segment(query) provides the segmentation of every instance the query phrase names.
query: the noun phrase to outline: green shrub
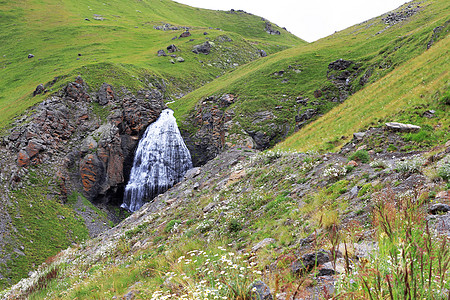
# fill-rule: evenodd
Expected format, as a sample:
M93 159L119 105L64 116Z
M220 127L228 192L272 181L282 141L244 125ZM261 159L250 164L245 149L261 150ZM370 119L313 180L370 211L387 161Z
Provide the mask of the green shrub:
M407 173L405 174L412 173L419 173L425 161L423 157L419 156L417 156L403 161L396 162L396 170L401 173Z
M242 229L242 225L235 219L231 219L233 220L230 220L227 226L228 231L231 233L240 231Z
M361 197L369 192L371 192L373 189L373 187L371 183L368 183L364 185L358 193L358 197Z
M441 162L438 167L438 175L444 179L444 180L448 181L450 178L450 160L446 160L446 161Z
M360 150L355 152L348 158L351 160L359 161L363 163L367 163L370 161L370 157L368 151L364 150Z
M176 219L169 221L166 226L164 230L166 233L170 233L172 230L176 229L181 222L180 220L174 220Z

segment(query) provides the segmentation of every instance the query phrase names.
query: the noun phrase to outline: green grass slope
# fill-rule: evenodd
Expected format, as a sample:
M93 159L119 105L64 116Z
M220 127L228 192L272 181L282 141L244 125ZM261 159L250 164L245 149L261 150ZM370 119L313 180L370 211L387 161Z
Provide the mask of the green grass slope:
M186 91L186 85L191 90L221 74L225 66L206 66L198 61L198 55L191 53L192 46L204 42L208 37L211 41L221 35L228 35L235 42L233 48L235 52L242 48L254 47L271 53L306 42L283 30L281 35L270 35L264 31L264 22L260 17L240 12L234 13L193 8L169 0L123 1L78 1L31 0L27 1L0 1L0 126L4 126L8 120L36 102L41 101L43 97L30 98L31 93L38 84L51 82L55 77L70 76L86 73L84 68L104 71L97 77L100 82L91 82L92 85L100 84L113 74L121 71L126 78L116 81L117 84L145 87L138 79L142 72L165 78L170 84L181 80L180 86ZM186 63L172 65L167 57L157 57L156 52L160 49L164 49L173 42L182 51L175 54L184 57ZM170 31L156 30L154 26L170 23L174 26L186 26L190 28L191 37L175 40L171 39L181 34L184 30ZM241 54L242 60L235 63L241 64L253 58ZM34 54L35 58L27 59L28 54ZM206 30L209 36L202 35Z
M350 94L354 93L375 82L389 73L425 52L430 41L434 42L433 47L441 47L436 42L448 34L450 6L449 1L437 0L438 1L411 2L394 11L399 17L408 12L413 12L411 16L397 23L387 24L385 19L388 14L372 19L339 32L313 43L304 46L291 48L252 63L229 73L180 99L171 105L180 121L186 118L198 102L208 96L229 93L237 95L239 99L231 108L235 113L235 119L247 131L261 130L270 133L272 122L278 125L289 124L291 135L296 129L295 117L309 109L316 110L316 118L325 113L342 101L329 101L333 98L339 98L337 87L327 78L328 66L331 62L341 59L352 61L357 68L348 87ZM269 110L276 117L264 123L252 124L251 116L258 112ZM305 106L297 103L297 97L308 98L310 102ZM436 27L441 27L440 31L433 32ZM322 95L315 95L315 91L320 91ZM285 71L281 76L279 71Z
M449 127L450 121L448 117L450 113L449 101L450 79L449 67L450 63L449 59L450 39L449 36L421 55L411 60L375 83L352 96L348 100L305 128L276 146L278 149L306 151L315 149L330 150L349 141L353 137L353 133L366 130L370 126L375 127L391 121L416 124L423 127L421 132L413 135L409 134L404 136L417 141L419 147L424 142L444 142L450 139ZM436 110L436 118L429 118L423 117L423 113L429 110Z

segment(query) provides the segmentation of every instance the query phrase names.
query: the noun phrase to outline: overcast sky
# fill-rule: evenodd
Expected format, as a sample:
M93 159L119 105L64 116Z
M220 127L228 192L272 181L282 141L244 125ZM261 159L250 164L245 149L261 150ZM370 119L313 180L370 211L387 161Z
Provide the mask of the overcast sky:
M286 27L290 32L307 41L311 42L361 22L380 15L394 9L408 1L404 0L274 0L269 1L267 0L174 0L177 2L186 4L191 6L212 9L228 10L233 9L237 10L241 9L245 11L265 18L282 27Z

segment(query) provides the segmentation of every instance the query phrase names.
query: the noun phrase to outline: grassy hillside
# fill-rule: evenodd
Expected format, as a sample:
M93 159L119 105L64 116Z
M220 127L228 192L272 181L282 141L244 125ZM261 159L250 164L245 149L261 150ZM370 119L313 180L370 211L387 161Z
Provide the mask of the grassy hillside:
M411 2L394 11L395 16L402 16L408 12L412 15L398 22L390 22L387 14L367 21L336 33L331 36L305 46L295 47L251 63L220 78L189 94L171 105L180 121L187 117L198 101L212 95L231 93L237 95L239 100L229 108L236 114L235 120L247 131L261 130L270 134L272 123L282 126L288 125L291 134L298 129L295 118L309 109L315 110L315 116L311 119L316 119L341 102L339 95L342 91L326 76L336 75L329 68L329 64L339 59L354 62L350 68L352 73L345 88L347 93L352 94L370 85L402 65L410 65L410 60L424 53L431 40L435 41L433 47L441 47L436 42L448 34L449 26L448 18L450 7L448 1L437 1ZM252 117L256 112L269 111L276 117L264 123L252 124ZM298 103L297 99L307 99L308 103L304 105ZM434 34L434 29L441 26L442 30Z
M43 98L30 96L36 86L41 83L48 83L56 77L77 75L86 73L84 68L102 70L99 81L90 84L100 84L117 71L122 71L122 75L127 75L122 81L116 80L117 85L132 85L145 88L146 84L138 80L143 72L165 78L167 82L177 86L178 82L184 92L191 90L221 74L226 67L220 66L208 66L198 62L198 55L191 53L192 45L203 43L208 37L211 41L221 35L228 35L233 41L231 60L238 58L234 63L241 64L255 58L244 53L240 55L235 53L240 49L252 47L265 50L271 53L305 42L283 30L282 35L270 35L264 31L264 21L259 17L243 13L233 13L193 8L169 0L123 1L77 1L31 0L29 1L1 1L0 6L0 75L0 126L4 126L9 119ZM184 57L186 63L171 65L169 57L156 57L158 49L164 49L173 42L182 51L175 54ZM191 36L183 39L171 40L174 36L179 36L184 30L169 31L157 30L153 27L168 23L174 26L190 27ZM59 82L53 89L49 89L54 91L63 83ZM28 54L32 54L36 57L28 59ZM204 36L205 31L210 35Z
M450 134L449 130L450 122L449 116L450 112L449 102L450 88L449 57L450 39L449 36L421 55L411 60L383 78L349 98L345 103L335 108L318 120L314 122L276 146L277 149L290 149L299 151L318 150L333 150L351 140L355 132L367 130L370 126L374 127L381 126L386 122L397 122L410 123L422 126L422 132L417 134L408 134L404 136L415 140L419 148L425 144L441 143L450 139ZM436 110L436 118L427 118L422 115L429 110Z

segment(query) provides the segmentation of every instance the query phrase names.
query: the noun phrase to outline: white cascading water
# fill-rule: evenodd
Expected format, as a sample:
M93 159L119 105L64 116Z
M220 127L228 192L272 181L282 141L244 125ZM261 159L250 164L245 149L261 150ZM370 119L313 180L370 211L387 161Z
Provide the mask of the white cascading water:
M144 203L167 190L182 179L187 170L192 169L192 163L190 154L184 142L176 123L176 119L173 115L173 111L169 109L165 109L161 113L157 121L149 125L138 145L134 159L129 182L125 188L124 201L122 207L134 212L144 205Z

